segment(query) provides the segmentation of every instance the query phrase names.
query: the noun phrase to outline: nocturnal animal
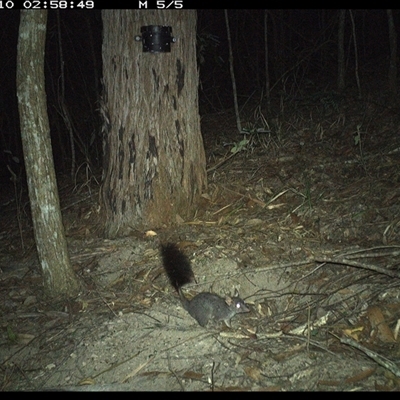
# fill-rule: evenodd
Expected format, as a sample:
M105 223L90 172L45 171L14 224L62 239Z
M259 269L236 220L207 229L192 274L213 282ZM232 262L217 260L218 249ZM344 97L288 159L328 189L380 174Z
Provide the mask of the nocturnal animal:
M161 245L161 254L164 268L171 284L175 289L179 295L183 307L202 327L206 327L208 323L223 321L229 327L231 327L230 320L236 315L240 313L246 313L251 311L242 299L236 295L225 299L215 293L205 292L201 292L191 299L186 298L181 287L193 281L194 277L190 261L174 242Z

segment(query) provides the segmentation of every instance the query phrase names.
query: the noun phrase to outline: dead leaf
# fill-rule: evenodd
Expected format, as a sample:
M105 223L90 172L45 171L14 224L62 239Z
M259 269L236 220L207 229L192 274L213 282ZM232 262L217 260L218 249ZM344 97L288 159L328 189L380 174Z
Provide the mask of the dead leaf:
M204 374L200 373L197 373L193 371L188 371L183 374L183 378L188 379L200 380L201 379L204 377Z
M376 336L381 342L386 343L395 343L396 341L392 331L385 321L385 318L381 310L378 306L370 306L367 310L367 316L372 328L375 332Z
M355 340L358 341L359 341L359 337L362 332L363 332L364 328L364 327L361 326L359 327L354 328L350 329L344 329L343 332L346 336L350 337Z
M257 382L260 380L261 376L261 370L258 368L251 367L248 367L244 368L245 373L253 380Z

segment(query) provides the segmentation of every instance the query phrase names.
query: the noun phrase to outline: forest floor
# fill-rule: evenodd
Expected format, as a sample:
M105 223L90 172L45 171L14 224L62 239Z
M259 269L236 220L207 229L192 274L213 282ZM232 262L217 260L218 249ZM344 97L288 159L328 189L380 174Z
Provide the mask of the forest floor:
M248 134L238 134L234 112L204 115L202 119L202 129L207 157L208 187L195 218L172 229L153 229L157 235L145 237L145 231L127 238L110 241L101 238L97 216L99 186L90 171L77 183L58 181L64 222L73 266L87 290L69 303L48 300L43 296L40 269L36 255L27 200L22 202L18 192L2 190L0 220L0 389L5 390L116 390L287 391L400 390L400 170L400 109L382 98L368 99L344 98L332 92L322 92L314 95L284 100L273 118L259 107L248 108L241 121ZM192 261L197 283L189 286L189 293L210 290L221 295L229 295L237 288L251 309L250 313L238 315L232 321L232 327L201 328L183 309L176 294L167 281L160 262L159 242L177 241Z

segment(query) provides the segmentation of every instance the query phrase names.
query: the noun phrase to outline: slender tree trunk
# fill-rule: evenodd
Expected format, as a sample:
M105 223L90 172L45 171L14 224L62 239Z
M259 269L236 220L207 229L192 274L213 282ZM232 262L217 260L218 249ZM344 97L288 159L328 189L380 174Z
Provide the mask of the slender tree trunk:
M268 111L270 111L271 100L270 85L269 62L269 55L268 34L268 10L264 10L264 41L265 57L264 61L265 73L265 90L267 103Z
M192 10L104 10L103 15L103 69L104 87L102 111L104 123L104 172L102 194L103 208L106 214L105 235L110 238L126 235L133 231L147 227L157 227L191 217L195 212L196 204L206 184L205 159L198 110L198 77L195 48L196 42L196 12ZM177 39L177 43L171 43L171 53L142 52L142 43L135 41L135 35L140 35L142 26L149 25L172 26L172 33Z
M338 39L338 90L341 91L345 88L345 67L344 46L344 34L345 20L345 16L346 10L343 9L339 11Z
M359 93L359 97L361 100L362 96L361 87L360 83L359 74L358 49L356 32L355 23L355 22L352 10L349 10L350 18L352 26L353 38L354 55L355 61L355 76Z
M242 133L242 129L237 98L237 89L235 76L234 71L234 67L233 54L231 37L229 24L228 11L226 8L224 11L228 42L229 54L229 63L231 79L233 96L234 106L236 118L237 128L239 133Z
M387 13L389 29L390 56L389 73L388 75L389 89L392 96L395 96L397 92L397 35L396 31L393 17L393 13L391 9L387 9Z
M43 10L22 10L21 15L18 43L17 58L17 91L22 141L35 238L39 258L43 274L45 291L52 296L74 296L79 291L79 284L70 265L59 203L50 138L50 131L47 110L44 73L44 63L47 11Z

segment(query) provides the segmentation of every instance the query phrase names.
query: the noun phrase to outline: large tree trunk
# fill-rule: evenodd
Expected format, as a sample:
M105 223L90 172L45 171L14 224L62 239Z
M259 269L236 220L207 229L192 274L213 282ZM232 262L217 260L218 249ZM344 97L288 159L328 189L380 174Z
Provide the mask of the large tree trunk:
M196 11L192 10L104 10L103 15L103 53L104 103L102 108L105 124L103 203L106 212L105 235L110 238L127 235L132 231L144 227L157 227L193 215L196 203L206 184L205 159L198 110L198 75L196 63ZM177 42L171 44L171 52L154 54L142 52L142 43L135 41L135 35L140 35L142 25L170 25Z
M39 10L26 10L21 12L17 56L17 91L22 141L36 245L44 277L44 286L47 293L52 296L72 296L78 293L79 285L71 267L68 255L67 247L61 215L52 154L49 123L47 112L44 73L44 61L47 11Z

